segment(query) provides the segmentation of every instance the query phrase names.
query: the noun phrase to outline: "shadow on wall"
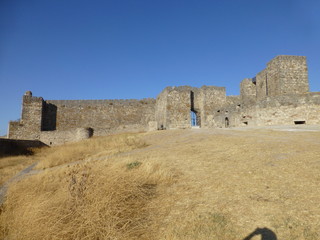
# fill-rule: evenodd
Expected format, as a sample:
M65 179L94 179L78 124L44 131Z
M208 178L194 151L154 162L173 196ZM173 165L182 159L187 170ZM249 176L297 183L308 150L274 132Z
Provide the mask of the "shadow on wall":
M43 114L42 127L42 131L52 131L56 130L57 112L57 106L54 105L50 103L46 103L43 109Z
M253 232L243 239L244 240L251 240L253 237L261 235L261 240L277 240L277 237L275 233L271 230L267 228L256 228Z

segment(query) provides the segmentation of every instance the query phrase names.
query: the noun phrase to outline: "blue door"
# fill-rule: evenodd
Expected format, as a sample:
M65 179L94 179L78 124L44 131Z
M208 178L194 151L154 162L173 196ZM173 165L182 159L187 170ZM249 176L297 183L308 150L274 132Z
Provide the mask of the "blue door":
M193 111L190 112L191 116L191 126L197 126L197 120L196 113Z

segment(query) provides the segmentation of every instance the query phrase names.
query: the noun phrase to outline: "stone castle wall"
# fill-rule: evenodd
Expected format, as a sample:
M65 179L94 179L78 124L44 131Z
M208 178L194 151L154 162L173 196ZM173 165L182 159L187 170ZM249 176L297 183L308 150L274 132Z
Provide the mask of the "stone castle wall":
M46 116L55 116L51 122L47 121L43 124L43 129L52 129L60 131L64 131L77 128L87 128L89 127L94 129L95 135L102 135L117 130L125 129L129 131L134 130L140 131L147 130L148 122L150 121L154 121L155 101L154 99L143 99L141 100L66 100L62 101L56 100L47 100L44 110L47 113L45 118L49 118ZM53 121L55 121L55 127L53 127Z
M75 129L71 129L63 131L55 130L57 131L42 131L40 134L40 141L44 143L49 146L58 145L63 144L69 142L74 142L89 138L93 136L94 132L94 130L90 128L77 128Z
M268 97L254 105L248 106L229 105L217 111L214 117L216 123L216 127L225 128L226 127L226 118L228 119L229 125L228 127L255 126L284 125L306 124L315 125L320 124L320 93L306 93L308 94L293 95L295 94L272 97Z
M14 121L9 123L9 129L8 138L15 139L23 139L30 140L39 139L40 135L42 118L43 100L41 97L33 97L31 92L27 92L23 97L22 109L21 120L14 122Z
M215 111L212 119L214 127L223 127L256 126L279 125L308 124L320 124L320 97L319 93L309 93L308 71L305 57L299 56L277 56L268 63L266 68L260 72L253 78L244 79L240 84L240 96L238 104L236 99L232 104L229 100L224 107Z
M275 96L287 94L300 94L309 92L308 72L306 60L306 57L302 56L278 56L271 60L267 65L268 96Z
M39 139L49 145L60 144L89 137L87 130L92 128L95 135L105 135L113 132L132 131L144 131L160 129L169 129L198 127L205 128L251 126L310 124L320 124L320 93L309 93L308 71L305 57L297 56L277 56L268 63L265 69L260 72L253 78L246 78L240 84L240 96L226 96L226 91L224 87L206 86L199 88L187 86L173 87L167 87L154 99L130 100L45 100L37 97L33 97L31 92L26 92L23 98L21 121L9 122L9 138L16 139Z
M44 100L40 98L32 96L31 92L27 92L23 97L22 111L21 120L9 123L9 129L8 138L13 139L39 139L49 145L53 145L57 143L62 143L85 138L86 137L79 137L79 129L85 129L92 128L96 136L105 135L112 132L135 131L146 131L153 127L152 124L155 120L154 114L155 110L155 99L129 100Z
M245 78L240 84L240 100L243 104L250 105L254 104L256 100L256 85L251 78Z
M157 98L157 103L155 115L158 123L158 128L161 129L184 128L189 127L190 123L190 110L191 108L190 91L189 87L168 87L161 92Z
M159 94L157 98L156 110L155 114L159 129L163 128L167 129L182 128L190 128L191 116L191 110L196 114L197 122L197 126L206 127L210 127L210 118L211 118L213 109L226 104L226 93L224 87L205 86L198 88L187 86L182 86L178 87L168 87Z
M206 128L212 127L212 114L214 110L224 105L229 101L233 101L234 97L230 96L226 97L226 89L223 87L207 86L203 86L202 88L201 86L202 94L202 100L203 104L201 109L202 115L201 127Z

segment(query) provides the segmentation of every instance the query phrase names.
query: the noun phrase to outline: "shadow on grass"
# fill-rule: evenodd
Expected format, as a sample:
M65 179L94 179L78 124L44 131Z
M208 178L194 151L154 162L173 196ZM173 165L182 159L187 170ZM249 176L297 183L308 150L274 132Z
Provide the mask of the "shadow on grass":
M258 228L242 240L250 240L255 236L261 235L259 236L261 236L261 240L277 240L277 237L275 233L271 230L267 228Z

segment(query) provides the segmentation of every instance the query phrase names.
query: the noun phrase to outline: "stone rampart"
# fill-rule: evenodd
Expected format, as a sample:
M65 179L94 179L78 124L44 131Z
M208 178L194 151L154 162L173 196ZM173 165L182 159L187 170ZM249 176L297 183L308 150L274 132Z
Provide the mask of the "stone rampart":
M286 125L305 124L320 124L320 93L313 92L315 93L298 94L300 95L290 94L280 96L268 97L258 102L254 105L247 106L245 105L238 107L238 105L229 105L216 111L214 118L217 127L227 127L252 126ZM228 122L228 126L226 126L226 118Z
M240 82L240 95L241 101L243 104L250 105L254 104L256 100L256 84L253 82L257 80L255 79L247 78Z
M90 128L75 128L77 129L72 129L64 131L56 131L58 130L52 131L42 131L40 135L40 140L44 143L48 145L48 146L59 145L69 142L74 142L89 138L93 136L94 130Z
M187 86L173 87L166 87L155 99L129 100L49 100L45 101L41 98L33 97L30 91L26 92L23 99L21 120L9 123L9 138L18 139L39 139L51 145L87 138L88 134L85 129L92 128L95 135L106 135L114 132L135 131L145 131L159 129L167 129L199 127L203 128L276 125L285 124L320 124L320 93L309 93L308 71L305 57L299 56L278 56L268 62L266 67L254 77L244 79L240 85L240 96L227 96L225 87L205 86L199 88Z
M155 99L144 99L140 100L46 100L44 112L46 112L45 119L47 119L43 124L43 130L50 129L61 131L78 128L85 128L89 127L94 129L96 135L104 135L108 131L123 129L131 130L147 130L149 121L154 121L155 103Z
M33 97L31 91L27 91L23 97L22 110L21 119L18 121L9 123L9 130L8 137L11 139L23 139L30 140L39 139L41 128L42 121L43 101L42 97Z
M167 87L157 96L156 112L155 114L159 129L191 128L191 110L196 116L196 125L203 127L210 127L212 115L212 111L216 108L226 104L226 93L224 87L206 86L202 86L201 88L197 88L188 86L181 86L179 87Z
M309 91L308 72L306 60L306 57L302 56L290 56L282 55L276 57L270 61L267 65L267 70L268 92L268 96L275 96L287 94L298 94L310 92Z

